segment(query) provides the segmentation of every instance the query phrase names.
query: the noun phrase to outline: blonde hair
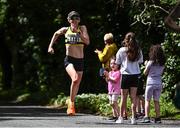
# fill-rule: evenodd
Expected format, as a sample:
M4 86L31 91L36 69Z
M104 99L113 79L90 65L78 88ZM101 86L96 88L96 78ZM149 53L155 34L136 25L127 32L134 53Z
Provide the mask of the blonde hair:
M112 33L108 33L104 35L104 40L112 40L113 38L113 34Z

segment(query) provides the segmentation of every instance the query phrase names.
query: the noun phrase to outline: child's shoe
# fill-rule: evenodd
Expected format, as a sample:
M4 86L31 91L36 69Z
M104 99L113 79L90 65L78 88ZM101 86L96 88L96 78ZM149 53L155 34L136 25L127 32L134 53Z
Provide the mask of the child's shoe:
M115 123L123 124L124 120L123 122L123 117L119 117L116 121Z
M150 123L150 117L144 117L142 123Z
M132 117L131 120L131 124L135 125L136 123L137 125L136 119Z
M154 121L154 123L161 123L161 118L159 117L160 118L155 118Z
M119 118L117 117L111 116L113 117L109 117L108 120L113 120L115 121Z
M145 115L146 114L142 113L137 112L136 115L136 119L142 119Z
M125 116L124 115L123 120L128 120L128 118L129 117Z

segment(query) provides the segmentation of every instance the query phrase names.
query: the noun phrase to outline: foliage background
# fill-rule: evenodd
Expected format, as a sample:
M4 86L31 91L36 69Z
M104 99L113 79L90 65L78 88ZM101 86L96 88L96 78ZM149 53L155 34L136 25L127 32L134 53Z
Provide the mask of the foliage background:
M33 95L37 98L41 99L52 97L56 97L60 92L64 92L67 96L69 93L70 80L64 69L63 60L65 55L64 38L60 38L55 46L54 45L56 55L48 55L47 50L51 38L54 32L61 27L68 26L67 19L67 14L72 10L78 11L81 15L81 24L85 24L87 27L91 42L89 46L85 48L85 67L83 79L80 88L79 93L102 93L107 92L106 86L102 80L98 76L98 71L101 65L98 60L97 56L93 53L96 48L102 49L104 45L103 39L103 35L108 32L114 33L115 41L120 49L121 45L121 42L127 32L131 31L135 32L143 50L144 60L148 59L148 50L151 44L161 43L166 53L167 60L165 73L163 77L165 98L167 100L173 99L174 93L174 85L180 81L180 56L180 35L167 28L164 24L164 19L173 8L177 1L175 0L125 0L123 4L121 4L122 0L96 0L92 1L88 0L38 0L0 0L0 61L1 65L0 70L0 83L1 91L8 89L4 94L10 94L10 89L21 92L21 94L27 93L29 98ZM176 23L180 23L179 18Z

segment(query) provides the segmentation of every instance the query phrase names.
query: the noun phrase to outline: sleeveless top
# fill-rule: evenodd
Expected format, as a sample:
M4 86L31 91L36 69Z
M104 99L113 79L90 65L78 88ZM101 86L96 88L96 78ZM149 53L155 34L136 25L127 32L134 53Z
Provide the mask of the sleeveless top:
M82 39L80 38L80 34L75 32L72 32L71 28L69 26L68 29L66 33L65 34L65 45L66 45L70 46L68 45L73 46L71 45L79 46L77 45L81 46L85 44L82 43ZM78 32L80 32L80 28L78 26Z

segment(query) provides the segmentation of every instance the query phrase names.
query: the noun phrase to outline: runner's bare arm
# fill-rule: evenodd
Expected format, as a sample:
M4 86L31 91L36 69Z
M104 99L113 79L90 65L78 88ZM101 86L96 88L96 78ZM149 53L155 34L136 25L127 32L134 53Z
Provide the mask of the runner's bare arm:
M67 27L62 27L62 28L56 31L53 36L50 43L48 48L48 52L52 54L54 53L53 45L56 41L60 35L64 35L67 30Z
M80 27L80 36L83 42L87 45L89 45L90 42L89 37L86 26L84 25Z

